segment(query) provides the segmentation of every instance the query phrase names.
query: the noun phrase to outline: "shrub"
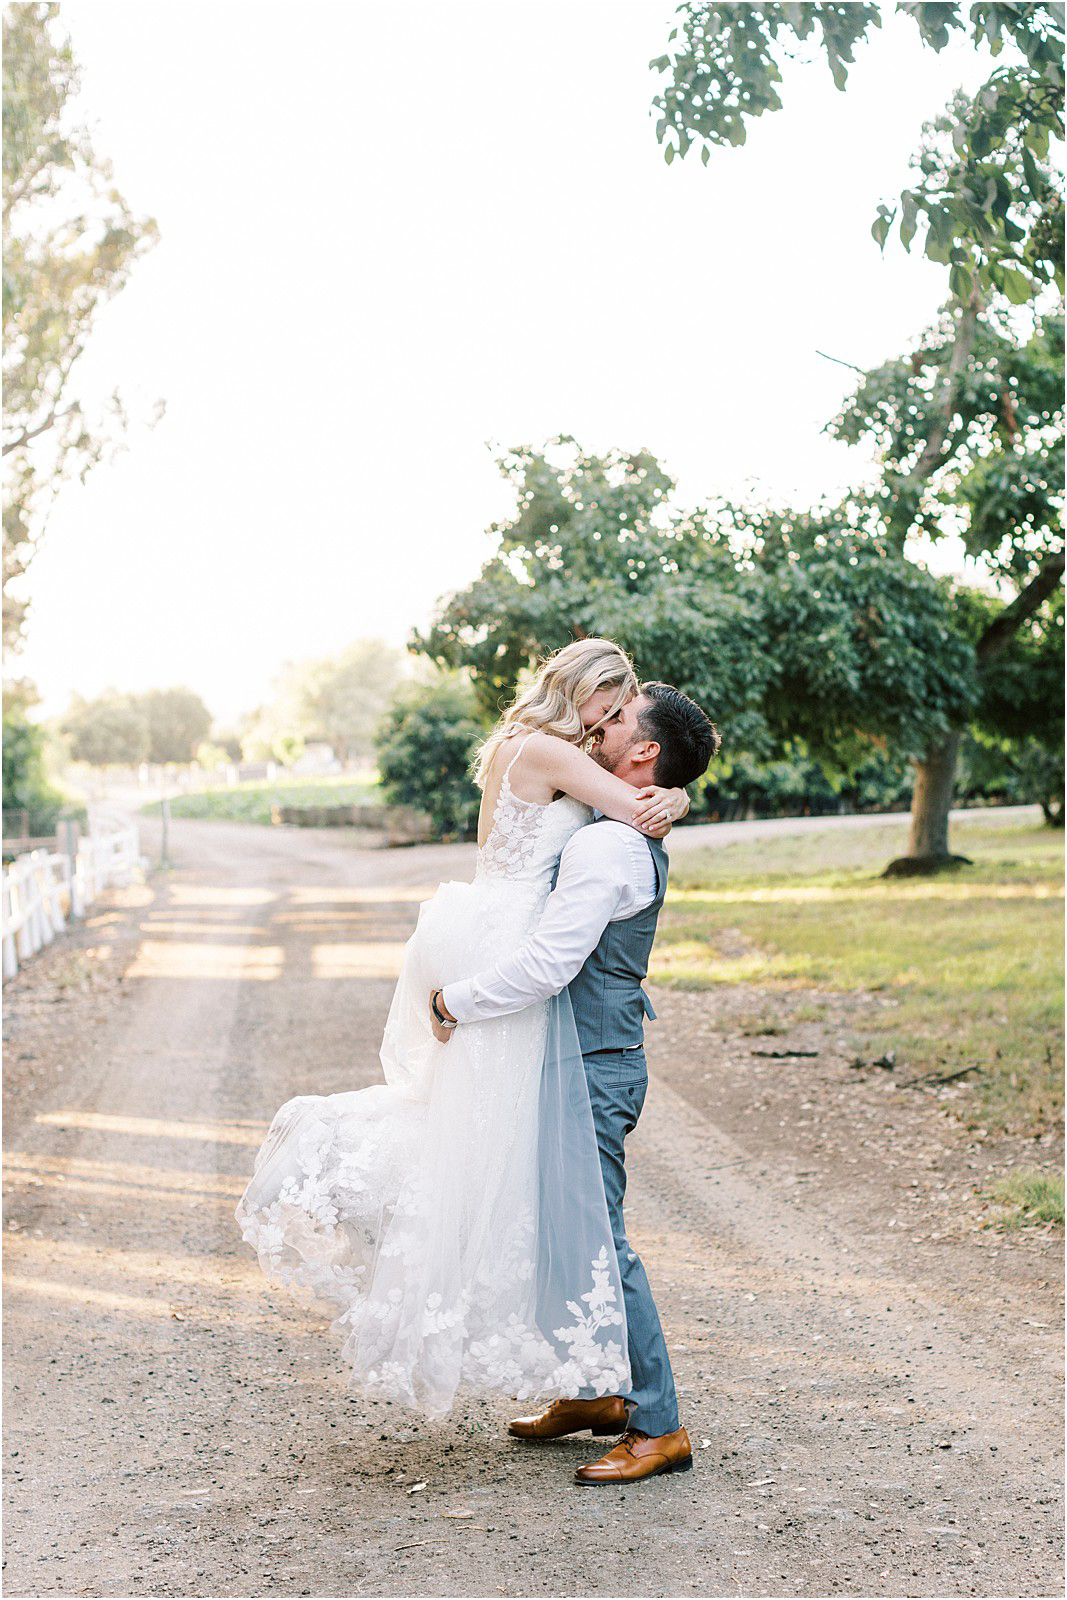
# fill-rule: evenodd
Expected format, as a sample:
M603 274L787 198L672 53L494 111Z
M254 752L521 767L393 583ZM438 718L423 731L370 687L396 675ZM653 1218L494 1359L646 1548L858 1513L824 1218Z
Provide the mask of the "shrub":
M27 721L20 712L11 712L3 717L3 813L7 814L24 811L28 813L28 827L31 835L43 837L53 832L64 804L64 797L52 787L47 778L44 751L44 729Z
M432 683L406 686L396 695L380 725L377 740L379 773L386 798L390 803L409 805L428 813L439 835L469 837L476 831L480 794L469 773L473 755L486 730L479 715L476 698L468 682L458 674L443 676Z

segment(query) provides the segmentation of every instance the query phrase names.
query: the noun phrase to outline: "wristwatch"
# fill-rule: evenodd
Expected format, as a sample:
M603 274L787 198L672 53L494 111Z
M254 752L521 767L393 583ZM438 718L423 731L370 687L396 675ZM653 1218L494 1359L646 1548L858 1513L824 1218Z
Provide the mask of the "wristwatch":
M439 989L431 993L431 1008L435 1018L441 1027L451 1030L458 1026L458 1022L443 1016L437 1005L437 1000L443 991Z

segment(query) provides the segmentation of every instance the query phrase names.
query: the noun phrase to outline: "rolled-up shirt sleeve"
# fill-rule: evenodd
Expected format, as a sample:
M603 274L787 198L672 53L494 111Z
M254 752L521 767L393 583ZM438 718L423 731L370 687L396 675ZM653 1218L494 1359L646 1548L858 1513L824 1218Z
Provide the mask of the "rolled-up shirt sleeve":
M514 952L476 976L450 984L443 991L444 1005L461 1024L514 1013L560 992L574 978L599 941L608 923L648 905L655 894L655 875L647 845L638 834L630 841L624 835L634 832L623 825L606 822L584 826L570 839L562 854L556 886L550 894L538 926Z

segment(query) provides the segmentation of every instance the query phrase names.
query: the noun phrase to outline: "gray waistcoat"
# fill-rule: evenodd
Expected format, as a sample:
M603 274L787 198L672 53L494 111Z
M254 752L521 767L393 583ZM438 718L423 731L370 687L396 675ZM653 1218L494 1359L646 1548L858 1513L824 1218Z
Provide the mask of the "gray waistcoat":
M656 1016L642 987L667 883L668 857L660 842L646 837L656 870L656 893L651 905L628 919L609 923L597 945L569 987L582 1054L606 1050L627 1049L642 1045L644 1019Z

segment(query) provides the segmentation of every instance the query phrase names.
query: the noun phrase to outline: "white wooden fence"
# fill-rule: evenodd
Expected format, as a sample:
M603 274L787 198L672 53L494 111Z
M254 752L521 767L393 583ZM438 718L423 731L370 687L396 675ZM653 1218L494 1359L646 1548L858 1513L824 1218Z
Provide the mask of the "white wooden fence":
M65 929L68 920L79 918L108 885L128 883L134 871L142 866L137 827L132 822L113 813L90 818L91 833L79 841L74 856L39 848L20 856L2 872L2 972L5 979L14 975L20 965Z

